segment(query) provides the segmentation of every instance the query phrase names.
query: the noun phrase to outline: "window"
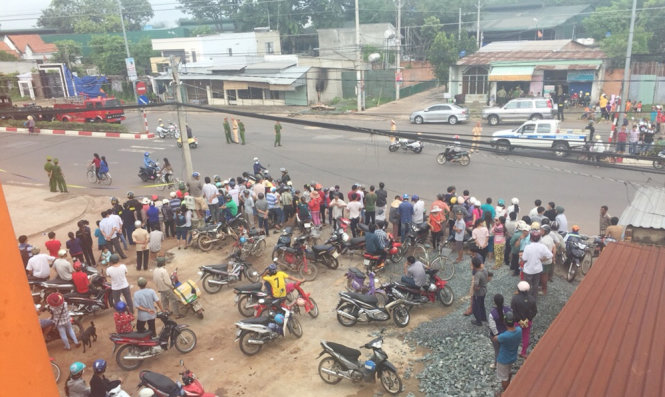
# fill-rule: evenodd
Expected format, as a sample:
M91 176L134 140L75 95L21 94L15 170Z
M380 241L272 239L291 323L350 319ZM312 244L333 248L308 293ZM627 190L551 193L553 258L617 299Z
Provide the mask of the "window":
M536 107L539 108L548 108L548 101L544 100L537 100L536 103Z
M533 102L531 101L519 101L519 108L524 109L529 109L533 108Z
M265 50L266 54L273 54L274 51L273 44L272 42L266 42L265 45Z
M486 69L482 67L471 67L464 72L463 79L463 94L487 94L487 89L488 73Z
M523 126L520 132L523 134L534 133L536 125L534 124L527 124Z
M542 134L547 134L551 133L551 124L547 123L540 123L537 128L537 133Z
M517 109L519 106L520 101L511 101L505 105L505 109Z
M193 51L191 53L192 63L197 62L197 58L196 53L197 52Z

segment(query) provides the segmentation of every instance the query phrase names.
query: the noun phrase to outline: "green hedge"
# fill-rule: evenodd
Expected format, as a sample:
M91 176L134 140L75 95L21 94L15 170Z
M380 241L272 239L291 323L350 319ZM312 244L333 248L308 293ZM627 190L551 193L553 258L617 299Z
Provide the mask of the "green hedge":
M82 131L105 132L131 133L125 126L119 124L105 123L78 123L54 121L49 122L45 121L36 121L36 127L40 129L71 130ZM0 120L0 126L9 127L16 127L23 128L24 126L25 120Z

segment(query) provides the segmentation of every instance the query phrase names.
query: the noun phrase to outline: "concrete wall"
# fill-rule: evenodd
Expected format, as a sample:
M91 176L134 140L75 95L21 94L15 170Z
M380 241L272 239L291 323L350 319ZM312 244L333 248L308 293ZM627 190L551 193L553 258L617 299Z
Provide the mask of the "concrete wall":
M37 63L32 61L10 61L8 62L0 62L0 73L6 73L4 74L14 73L18 73L20 74L33 72L32 71L37 68Z
M319 56L327 58L337 58L356 59L356 33L355 28L341 28L337 29L317 29L319 45ZM361 46L371 46L383 49L387 46L389 50L394 50L398 42L396 39L386 40L384 34L386 30L390 30L395 35L396 29L392 24L386 23L379 23L375 24L364 24L360 25L360 42Z
M426 61L413 61L409 62L401 63L403 81L401 87L406 87L418 84L426 81L430 81L436 79L434 69L430 63Z

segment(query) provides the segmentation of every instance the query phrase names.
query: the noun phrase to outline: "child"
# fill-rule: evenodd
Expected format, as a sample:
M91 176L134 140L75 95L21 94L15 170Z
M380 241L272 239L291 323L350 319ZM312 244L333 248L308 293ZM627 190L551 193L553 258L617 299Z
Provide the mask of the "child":
M114 320L117 333L128 333L133 331L132 321L134 320L134 315L126 311L126 304L122 301L118 301L115 305L116 312L114 314Z
M105 238L100 228L99 229L100 222L98 219L96 222L97 227L94 232L94 236L98 238L98 249L103 252L103 249L106 245L107 243Z
M112 255L108 247L104 246L103 248L102 246L102 252L100 256L100 262L103 267L103 271L105 274L105 269L109 264L111 255Z
M494 242L495 264L493 269L499 269L503 263L505 243L505 216L500 217L496 218L493 226L491 232L494 236Z

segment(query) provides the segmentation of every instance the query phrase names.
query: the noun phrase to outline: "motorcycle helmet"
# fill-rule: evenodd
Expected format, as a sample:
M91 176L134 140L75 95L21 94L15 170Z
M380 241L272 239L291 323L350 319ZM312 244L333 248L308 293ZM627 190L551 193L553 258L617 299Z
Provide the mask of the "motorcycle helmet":
M255 162L259 162L259 158L258 157L254 157L253 160Z
M198 172L193 172L192 174L192 178L193 177L195 178L200 176L200 173Z
M132 191L128 191L126 195L128 199L133 199L134 197L134 193Z
M559 227L559 225L558 221L554 220L556 221L551 222L551 224L550 225L552 230L557 231L558 231Z
M541 235L539 230L532 230L530 233L530 241L533 242L538 242L540 239Z
M511 200L511 204L515 205L519 205L519 199L517 198L512 198Z
M280 172L285 173L288 171L284 168L280 168Z
M146 286L147 284L147 280L143 277L139 277L137 281L137 285L142 288Z
M274 319L277 324L282 325L284 322L284 315L280 314L276 314L278 315L275 315Z
M559 206L556 207L556 212L557 214L561 214L564 213L565 209L563 208L565 207Z
M46 301L49 306L53 307L57 307L61 306L64 302L64 298L62 294L55 292L57 293L52 293L47 296Z
M499 199L497 204L499 205L497 206L503 206L501 207L505 206L505 203L503 199Z
M578 232L580 229L581 228L577 225L573 225L571 228L571 231L574 232Z
M67 254L67 250L65 249L60 249L58 252L58 256L61 257L61 258L66 256Z
M93 364L93 369L95 373L101 373L105 371L107 364L105 360L103 359L97 359L99 360L95 360Z
M534 230L539 230L540 228L541 227L539 222L535 221L531 223L531 229Z
M152 201L157 201L159 196L157 195L152 195L151 198Z
M81 375L86 366L82 363L77 361L70 365L70 372L72 376L74 376Z
M239 238L239 242L242 244L246 243L247 240L246 237L243 236Z
M418 201L419 200L419 196L415 194L412 196L412 200L414 201Z
M403 200L408 200L409 197L408 194L403 194L403 197L402 195Z
M116 311L120 312L124 312L125 311L127 306L126 306L125 302L121 301L118 301L115 305L115 307Z
M215 185L217 188L222 188L223 186L222 182L216 182Z
M148 152L144 152L144 157L149 157L150 155L150 153Z
M140 228L142 226L142 222L140 220L136 220L134 223L135 228Z
M176 198L177 196L176 192L170 192L170 194L169 194L171 198Z
M230 179L229 181L229 185L233 188L236 184L235 180L234 179Z
M141 204L145 205L149 205L150 203L150 199L146 197L144 197L141 202Z
M116 197L111 197L111 204L113 205L118 204L119 201L118 200Z
M530 289L530 284L526 281L520 281L517 286L518 290L521 292L528 292Z
M397 247L391 247L389 251L390 255L394 255L398 253L398 251L399 251Z
M82 269L82 265L81 265L80 261L76 260L73 264L73 269L76 271L78 271Z
M218 175L214 175L213 177L213 181L216 182L217 182L221 181L221 177Z
M138 394L138 397L152 397L156 394L155 393L152 389L146 387L141 389Z
M162 202L163 205L169 205L169 200L167 199L163 199Z
M551 231L551 226L546 224L541 226L541 230L544 236L550 233Z
M268 267L267 270L269 275L273 275L277 273L277 266L275 263L271 263Z

